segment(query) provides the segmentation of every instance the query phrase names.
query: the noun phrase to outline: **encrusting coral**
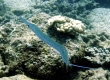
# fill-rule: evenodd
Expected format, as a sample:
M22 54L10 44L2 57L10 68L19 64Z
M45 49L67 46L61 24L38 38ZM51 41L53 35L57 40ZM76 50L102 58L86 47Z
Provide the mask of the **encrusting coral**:
M84 24L80 21L79 20L75 20L71 18L64 16L58 15L56 16L55 16L49 19L48 22L49 27L50 26L54 26L55 27L57 31L67 33L74 35L76 33L84 33L85 32L85 28Z

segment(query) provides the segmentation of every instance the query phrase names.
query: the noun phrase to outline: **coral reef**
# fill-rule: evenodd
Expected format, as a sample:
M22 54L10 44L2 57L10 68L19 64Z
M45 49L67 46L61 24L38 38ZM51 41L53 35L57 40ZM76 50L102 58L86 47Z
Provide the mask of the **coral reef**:
M95 47L91 48L93 47L90 47L86 48L85 52L86 50L86 55L88 55L84 57L84 58L93 63L95 63L95 66L98 65L105 67L107 67L109 68L110 62L110 48L106 49L107 48L102 49L104 48L97 48ZM107 66L107 65L108 65L109 66Z
M105 8L96 8L99 7L108 7L109 9L109 0L104 1L104 0L101 1L97 0L63 0L65 1L59 0L21 0L17 1L13 0L0 0L0 12L1 10L0 17L0 55L0 80L5 79L11 79L15 80L16 79L20 80L24 79L29 80L33 80L23 75L27 75L29 77L34 78L34 80L67 80L110 80L110 72L109 68L110 64L110 30L109 32L110 25L109 27L110 19L110 10ZM27 28L25 24L21 23L17 16L22 16L31 22L35 23L38 27L42 29L42 31L58 42L66 47L69 53L69 58L71 63L83 66L93 67L97 69L91 70L87 70L79 68L69 66L67 72L65 64L62 61L60 56L57 51L54 50L54 49L47 45L38 38L37 38L33 32ZM85 23L86 28L83 29L80 25L80 29L75 27L77 30L72 32L70 30L69 34L74 34L71 36L67 34L66 29L63 28L64 29L66 33L65 34L61 32L59 34L58 30L63 31L61 26L60 28L59 25L66 25L65 20L67 23L67 27L70 23L72 18L76 20L75 21L79 20ZM58 20L59 23L55 24L57 21L53 20L56 22L49 25L53 26L54 25L50 31L48 25L47 20L53 18L51 17L57 15L63 15ZM85 34L79 34L75 36L73 36L77 31L81 31L81 32L85 32ZM57 26L56 28L57 32L53 32L55 26ZM67 28L69 31L70 26ZM64 21L59 21L63 19ZM55 35L53 35L49 34L51 33ZM20 5L22 6L17 6ZM20 74L22 75L17 75ZM6 76L8 77L3 77Z
M75 20L71 18L64 16L59 15L52 17L48 20L48 24L51 28L51 26L56 28L57 31L66 33L74 35L77 33L84 33L85 29L85 28L84 24L80 21L79 20Z
M76 19L80 20L86 23L87 21L85 18L88 13L89 15L89 13L93 8L98 7L98 3L97 2L93 0L89 1L85 0L63 0L65 1L59 0L52 0L51 2L47 0L43 1L45 0L39 0L41 1L37 0L36 1L36 5L34 5L35 10L39 8L44 12L46 12L48 14L54 16L52 15L56 16L54 15L60 15L58 14L70 17Z

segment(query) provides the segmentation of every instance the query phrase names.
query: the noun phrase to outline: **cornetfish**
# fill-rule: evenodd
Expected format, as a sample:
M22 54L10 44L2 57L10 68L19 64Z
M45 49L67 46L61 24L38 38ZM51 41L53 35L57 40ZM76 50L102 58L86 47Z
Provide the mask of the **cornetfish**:
M21 21L25 23L38 37L43 41L57 50L60 54L63 61L66 65L67 67L68 65L82 68L87 68L92 69L90 67L86 67L73 64L70 63L68 55L68 52L66 48L60 44L51 39L51 38L44 33L43 33L41 29L36 26L36 25L29 22L22 17L20 16Z

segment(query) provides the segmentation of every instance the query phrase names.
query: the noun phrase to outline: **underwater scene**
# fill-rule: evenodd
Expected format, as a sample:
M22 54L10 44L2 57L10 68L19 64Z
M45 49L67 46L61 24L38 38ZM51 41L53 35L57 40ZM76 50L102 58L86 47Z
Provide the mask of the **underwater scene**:
M110 0L0 0L0 80L110 80Z

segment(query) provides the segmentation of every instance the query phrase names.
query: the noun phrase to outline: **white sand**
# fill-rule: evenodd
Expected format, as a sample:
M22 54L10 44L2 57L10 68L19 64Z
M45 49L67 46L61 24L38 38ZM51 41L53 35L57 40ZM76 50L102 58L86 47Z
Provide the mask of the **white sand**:
M5 4L12 9L17 10L29 10L31 7L32 6L36 5L35 4L35 0L4 0L4 4Z

